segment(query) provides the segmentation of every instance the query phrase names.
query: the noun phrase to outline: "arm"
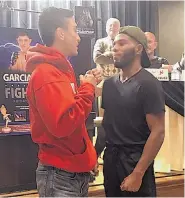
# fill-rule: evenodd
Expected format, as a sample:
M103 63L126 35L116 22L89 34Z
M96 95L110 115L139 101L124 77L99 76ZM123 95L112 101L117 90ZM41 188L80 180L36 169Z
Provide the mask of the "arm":
M141 157L134 170L134 172L140 173L143 176L145 172L150 165L152 163L160 149L164 140L165 132L165 115L164 110L165 112L165 107L164 94L160 82L155 82L157 83L146 83L144 87L143 86L143 91L142 93L144 100L143 102L144 110L146 116L146 120L149 128L151 132L149 137L146 143Z
M103 80L96 86L95 91L95 96L97 97L102 96L103 87L104 83L104 80Z
M111 51L105 52L104 46L103 45L103 41L99 40L97 40L94 47L93 55L93 59L96 64L112 64L114 63L112 55L112 52Z
M168 69L168 72L172 73L171 72L173 68L173 66L171 65L169 65L169 63L167 59L163 58L162 59L162 67L160 68L164 69Z
M11 64L9 69L14 70L12 69L17 68L17 62L19 55L19 53L17 52L13 52L11 58Z
M150 165L152 163L160 149L164 140L165 133L164 114L165 113L161 113L156 115L152 114L147 114L146 119L147 119L147 123L151 132L151 133L146 143L141 157L134 170L134 172L141 174L143 176L145 172Z
M162 64L167 65L169 65L169 63L167 59L165 58L162 59Z
M92 103L94 99L94 86L88 83L85 83L80 86L77 94L74 96L71 86L69 82L59 82L54 82L46 84L39 89L35 91L35 95L36 107L40 115L48 130L51 134L57 138L62 138L70 136L74 131L84 123L90 112L92 108Z
M90 74L94 75L94 76L96 79L97 84L95 88L95 96L98 97L102 95L102 89L104 80L103 79L102 73L102 69L99 68L99 65L97 65L97 68L95 68L86 72L86 74Z
M102 88L97 86L95 89L95 96L98 97L102 95Z

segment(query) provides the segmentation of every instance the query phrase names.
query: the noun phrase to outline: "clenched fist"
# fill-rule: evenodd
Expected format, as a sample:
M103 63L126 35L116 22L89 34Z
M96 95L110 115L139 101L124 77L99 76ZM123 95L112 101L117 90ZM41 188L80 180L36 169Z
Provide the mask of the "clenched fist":
M89 83L92 84L95 88L97 84L96 79L94 76L95 75L90 74L86 74L84 75L80 75L80 84L87 83Z
M94 69L87 71L86 74L90 74L94 76L96 79L97 84L99 84L103 79L102 74L102 70L95 68Z
M125 178L121 184L120 188L121 188L122 191L135 192L137 192L140 188L142 183L142 179L143 175L142 177L141 175L134 172L133 171L130 175Z

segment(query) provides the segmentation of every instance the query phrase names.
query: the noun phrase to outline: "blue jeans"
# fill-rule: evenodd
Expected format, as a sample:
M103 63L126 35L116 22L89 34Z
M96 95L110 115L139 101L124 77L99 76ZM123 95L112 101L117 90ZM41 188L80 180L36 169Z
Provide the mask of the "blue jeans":
M88 195L88 190L90 177L90 173L73 173L62 170L54 167L48 166L42 165L44 164L39 163L36 172L36 177L37 187L39 195L39 197L87 197Z

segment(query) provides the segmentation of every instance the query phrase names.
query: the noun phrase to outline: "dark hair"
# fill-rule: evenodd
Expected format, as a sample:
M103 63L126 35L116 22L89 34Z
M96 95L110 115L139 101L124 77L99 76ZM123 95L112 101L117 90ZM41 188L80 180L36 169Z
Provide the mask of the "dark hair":
M54 41L54 37L56 29L59 27L65 28L66 26L66 20L67 18L71 18L73 15L73 11L66 9L58 8L54 7L50 7L46 9L40 14L38 23L39 29L39 33L42 40L45 45L48 46L48 47L52 45Z
M25 31L21 32L20 31L17 35L17 39L19 36L28 36L26 37L30 38L29 34Z

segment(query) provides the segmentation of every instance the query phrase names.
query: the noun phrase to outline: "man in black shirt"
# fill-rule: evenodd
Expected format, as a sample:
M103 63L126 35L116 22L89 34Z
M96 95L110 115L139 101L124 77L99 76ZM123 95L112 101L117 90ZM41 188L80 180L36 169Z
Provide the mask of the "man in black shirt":
M145 35L147 39L147 53L149 57L151 63L150 68L154 68L157 69L161 68L163 64L165 65L169 65L169 64L166 58L161 57L157 56L155 56L155 51L157 47L158 44L156 38L154 34L150 32L145 32Z
M164 117L165 107L163 91L160 82L151 74L142 67L149 67L149 60L146 53L147 43L146 37L140 28L133 26L127 26L121 28L119 33L114 40L113 54L115 66L121 69L121 73L106 80L103 87L102 100L102 108L105 110L104 115L103 124L106 134L106 147L104 155L104 184L106 196L111 197L126 197L145 196L156 197L156 189L154 172L153 167L153 161L161 147L164 139Z

